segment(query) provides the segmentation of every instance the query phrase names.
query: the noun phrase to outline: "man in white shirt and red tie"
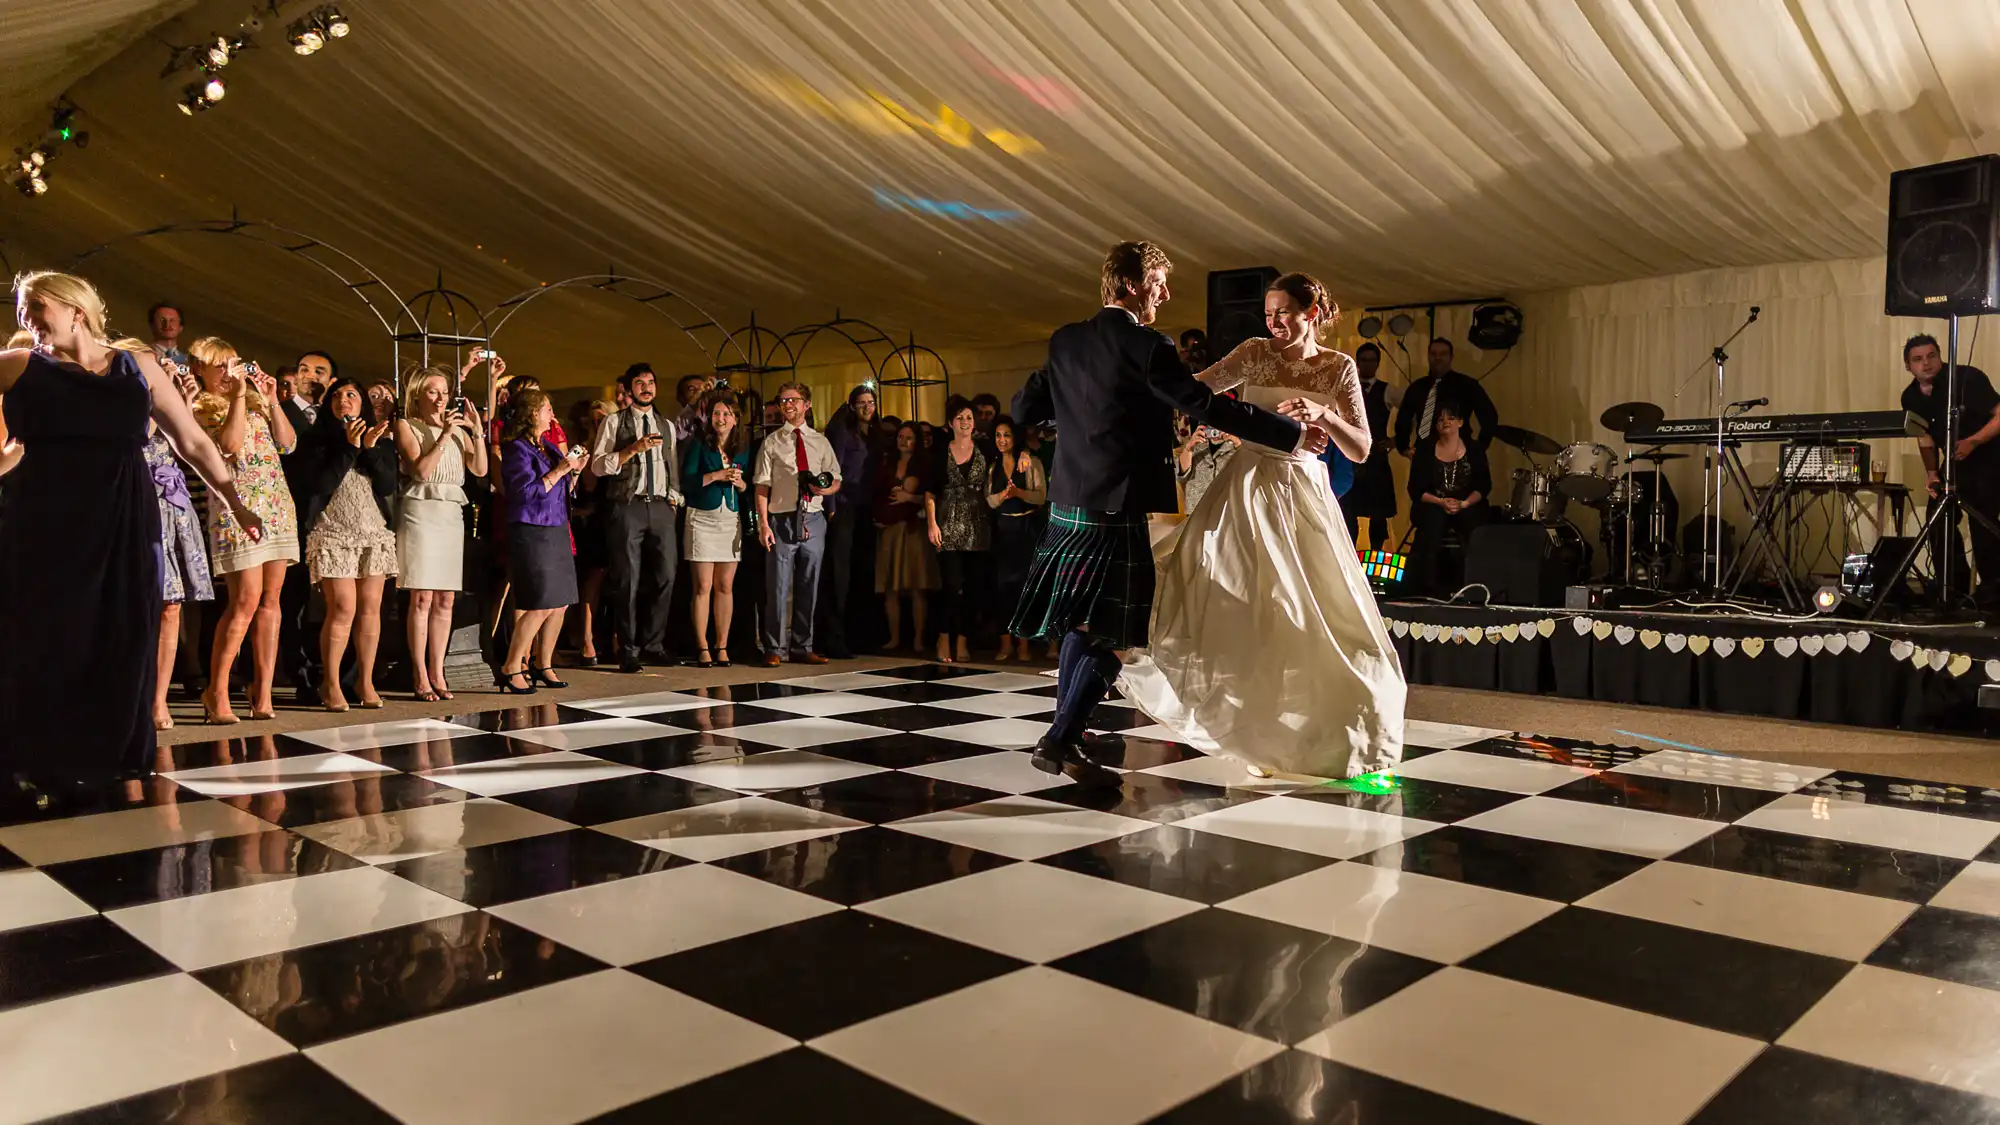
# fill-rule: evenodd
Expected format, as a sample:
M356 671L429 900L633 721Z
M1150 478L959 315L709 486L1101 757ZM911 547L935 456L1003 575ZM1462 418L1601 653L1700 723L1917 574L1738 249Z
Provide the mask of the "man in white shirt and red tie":
M758 533L766 552L767 601L761 626L765 666L778 666L788 653L794 663L825 664L828 659L813 650L813 628L821 565L828 533L822 498L839 492L842 482L838 460L829 440L806 424L811 392L801 383L789 382L780 387L774 400L784 424L766 436L759 450L753 472ZM788 606L790 629L785 629Z

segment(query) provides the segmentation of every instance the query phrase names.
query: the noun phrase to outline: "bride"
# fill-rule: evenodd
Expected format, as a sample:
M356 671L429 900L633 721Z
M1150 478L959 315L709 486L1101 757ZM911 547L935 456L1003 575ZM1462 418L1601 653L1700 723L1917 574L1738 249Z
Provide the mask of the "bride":
M1403 673L1319 459L1243 444L1192 512L1154 547L1159 576L1148 648L1130 652L1118 686L1140 709L1198 751L1240 759L1257 777L1278 773L1344 778L1392 767L1400 761L1406 689ZM1319 344L1317 332L1339 314L1319 281L1293 272L1273 282L1266 294L1266 322L1272 338L1247 341L1200 375L1217 390L1238 389L1247 402L1327 425L1339 450L1356 464L1366 461L1370 440L1358 371L1352 357Z

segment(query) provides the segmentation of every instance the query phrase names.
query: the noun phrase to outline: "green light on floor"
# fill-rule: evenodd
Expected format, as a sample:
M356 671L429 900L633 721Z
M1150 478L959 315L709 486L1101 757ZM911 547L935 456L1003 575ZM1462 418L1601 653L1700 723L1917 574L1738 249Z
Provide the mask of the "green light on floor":
M1361 793L1376 794L1389 794L1398 791L1399 784L1392 770L1382 770L1341 781L1332 781L1327 785Z

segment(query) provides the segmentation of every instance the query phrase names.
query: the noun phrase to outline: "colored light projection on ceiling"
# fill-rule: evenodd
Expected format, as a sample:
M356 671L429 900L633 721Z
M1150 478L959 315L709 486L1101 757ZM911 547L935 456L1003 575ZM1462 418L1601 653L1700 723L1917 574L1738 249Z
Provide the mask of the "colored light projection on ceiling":
M957 148L970 149L984 144L1016 158L1043 151L1043 145L1028 135L992 126L981 127L948 106L940 104L934 111L920 111L876 91L864 91L852 96L830 96L798 77L740 70L737 78L760 95L803 114L845 123L871 135L930 137Z
M1011 222L1026 218L1026 213L1020 210L981 208L962 201L942 201L879 188L874 189L874 197L878 205L889 210L929 214L969 221Z

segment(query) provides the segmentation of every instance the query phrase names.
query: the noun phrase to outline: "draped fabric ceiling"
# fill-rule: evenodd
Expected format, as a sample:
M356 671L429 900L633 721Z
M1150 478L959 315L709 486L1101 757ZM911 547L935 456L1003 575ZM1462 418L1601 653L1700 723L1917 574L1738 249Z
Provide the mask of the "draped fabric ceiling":
M441 277L483 307L546 282L616 269L669 284L728 328L862 317L946 353L956 381L1010 389L1054 326L1095 306L1095 265L1112 240L1151 237L1176 257L1179 293L1162 326L1200 324L1204 270L1266 263L1318 272L1348 305L1509 294L1532 310L1522 353L1490 380L1514 420L1578 430L1614 395L1662 397L1750 301L1810 300L1788 326L1767 315L1768 381L1799 384L1780 407L1883 406L1896 385L1876 275L1891 170L1995 149L2000 105L2000 0L397 0L349 0L354 34L307 58L289 52L280 29L310 5L289 3L229 69L226 101L192 120L173 107L185 75L160 78L169 47L236 26L247 0L0 0L0 123L26 139L47 100L67 89L94 139L57 159L47 197L0 199L0 230L12 266L55 264L124 231L237 212L307 233L351 253L406 296ZM172 293L196 332L221 330L281 361L306 342L328 342L360 368L388 368L386 335L338 284L274 249L209 235L125 243L89 262L128 331L147 302ZM498 339L514 364L559 385L600 384L636 356L691 370L701 357L662 317L604 295L563 291L524 309ZM855 358L836 341L815 345L809 363ZM1696 278L1635 289L1602 287L1669 274Z

